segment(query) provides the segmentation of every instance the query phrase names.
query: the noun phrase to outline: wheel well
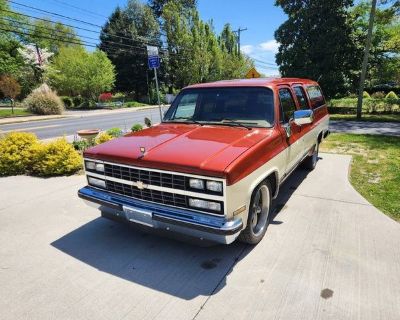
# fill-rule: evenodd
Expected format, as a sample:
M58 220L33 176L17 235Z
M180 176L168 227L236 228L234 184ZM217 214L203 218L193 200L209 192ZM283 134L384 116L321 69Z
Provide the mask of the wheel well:
M275 198L278 187L278 183L277 174L276 172L272 172L269 176L267 176L265 180L269 180L271 184L272 189L271 191L273 196Z

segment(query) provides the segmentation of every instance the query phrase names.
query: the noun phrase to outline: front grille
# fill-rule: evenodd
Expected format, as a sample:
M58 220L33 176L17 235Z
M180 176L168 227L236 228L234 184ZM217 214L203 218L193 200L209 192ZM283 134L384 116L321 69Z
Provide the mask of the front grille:
M186 190L185 176L166 173L162 173L143 169L130 168L117 165L109 164L105 164L105 175L116 178L135 182L140 181L146 184L182 190Z
M133 197L138 199L150 201L162 204L171 205L181 207L187 207L187 203L185 195L176 194L154 190L148 189L143 189L141 190L134 186L124 184L112 181L107 180L106 182L107 190L120 194L122 194L126 196Z

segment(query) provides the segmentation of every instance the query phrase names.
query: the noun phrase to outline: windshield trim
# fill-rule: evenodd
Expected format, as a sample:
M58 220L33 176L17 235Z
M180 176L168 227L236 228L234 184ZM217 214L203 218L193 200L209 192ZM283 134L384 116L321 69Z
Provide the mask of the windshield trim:
M224 125L224 122L218 122L198 120L194 120L188 119L188 121L175 121L172 119L166 119L171 113L175 112L177 105L180 101L181 97L188 92L194 92L194 93L208 90L213 89L226 89L249 88L267 90L272 93L273 101L273 122L269 126L265 125L252 125L244 121L238 121L238 123L243 122L247 127L254 128L272 128L276 125L276 121L274 91L272 88L265 86L248 86L242 85L244 86L237 86L233 87L227 86L206 87L196 88L185 88L181 90L172 103L162 119L161 123L173 123L192 124L196 123L192 121L195 121L204 125ZM225 123L226 127L228 124ZM234 126L230 125L229 126L233 127ZM235 126L236 127L240 126Z

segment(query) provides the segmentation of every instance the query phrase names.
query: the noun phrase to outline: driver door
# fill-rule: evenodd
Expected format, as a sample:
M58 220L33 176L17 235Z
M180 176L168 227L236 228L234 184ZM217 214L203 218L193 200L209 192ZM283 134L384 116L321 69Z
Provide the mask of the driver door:
M293 112L297 109L296 104L291 91L288 86L283 86L279 88L280 114L280 125L281 131L285 138L288 146L288 154L287 163L285 171L285 175L289 173L301 159L304 153L302 148L304 148L301 137L301 127L296 125L293 120Z

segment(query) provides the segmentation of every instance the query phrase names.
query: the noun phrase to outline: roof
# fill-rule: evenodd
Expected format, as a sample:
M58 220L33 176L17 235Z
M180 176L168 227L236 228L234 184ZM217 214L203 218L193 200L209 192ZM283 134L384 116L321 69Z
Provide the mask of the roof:
M318 83L310 79L294 78L254 78L250 79L245 79L223 80L214 82L197 84L191 85L185 88L199 88L222 87L238 87L242 86L253 87L262 87L279 85L284 84L288 84L290 85L295 83L314 84L314 85Z

